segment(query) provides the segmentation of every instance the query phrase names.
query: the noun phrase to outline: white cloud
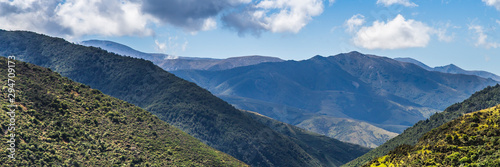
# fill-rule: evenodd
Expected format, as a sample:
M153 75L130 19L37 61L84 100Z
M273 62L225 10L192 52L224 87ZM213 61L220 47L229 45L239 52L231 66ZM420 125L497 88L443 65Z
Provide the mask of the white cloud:
M139 36L152 35L153 31L147 27L147 22L153 19L142 13L140 4L123 1L122 2L111 0L67 0L64 4L60 4L55 11L56 17L60 22L62 26L69 28L73 30L74 35L78 36L90 34L96 34L108 36L139 35Z
M223 16L223 20L226 24L226 26L236 29L240 35L244 34L248 32L258 35L263 31L270 31L274 33L285 33L283 32L297 33L311 21L312 17L320 15L323 11L323 0L263 0L253 6L242 11L236 11Z
M322 0L265 0L258 3L255 7L259 9L255 14L256 20L261 20L260 24L266 29L272 32L288 32L297 33L311 20L313 16L317 16L323 12L323 5ZM280 10L277 13L269 12L273 10Z
M449 42L453 41L454 37L454 35L447 35L447 30L445 29L437 29L435 32L438 37L439 42L440 41Z
M176 55L177 53L185 51L187 48L189 43L188 42L185 38L183 42L178 36L169 36L167 41L161 42L159 40L155 40L155 49L160 52L162 53L166 53L168 52L169 54Z
M205 19L203 25L201 29L203 31L207 31L215 29L217 27L217 23L214 18L210 17L210 18Z
M164 42L162 43L157 40L155 40L156 50L162 53L165 53L167 49L167 44Z
M475 46L478 47L484 47L488 49L491 48L498 48L500 47L500 43L494 42L492 42L488 41L488 36L484 31L483 27L478 25L469 25L469 30L473 30L476 35L477 35L476 40Z
M59 25L57 21L53 15L53 12L56 7L58 3L54 0L41 1L29 0L18 0L14 1L4 0L0 0L0 29L13 30L24 30L33 31L50 34L55 34L59 32L68 33L70 30L65 29Z
M329 0L329 6L332 6L335 2L337 0Z
M184 51L186 50L188 45L188 41L185 41L183 45L181 46L181 50Z
M69 38L75 38L85 35L94 35L117 36L131 35L138 36L150 35L154 32L146 26L149 21L153 21L153 18L146 15L141 12L140 4L129 1L101 0L67 0L62 2L58 0L17 0L13 1L5 0L0 0L0 28L11 30L25 30Z
M500 25L500 20L496 20L496 23Z
M346 31L348 32L352 32L356 31L358 27L363 25L365 22L365 18L364 16L360 14L356 14L349 19L345 21L344 26L346 27Z
M396 4L402 5L408 7L417 7L418 5L414 3L409 1L410 0L377 0L377 4L383 4L385 6L390 6Z
M356 45L364 48L371 49L396 49L416 47L425 47L430 40L430 34L432 33L433 29L429 27L425 24L421 22L410 19L411 20L407 20L401 15L397 15L394 19L387 22L388 23L377 21L375 21L372 26L368 27L362 27L356 34L353 40Z
M496 9L500 11L500 0L481 0L487 5L495 7Z
M451 26L452 27L450 23L448 23L436 29L433 29L432 32L436 35L437 35L439 41L450 42L454 40L455 34L454 33L450 34L449 35L448 30Z

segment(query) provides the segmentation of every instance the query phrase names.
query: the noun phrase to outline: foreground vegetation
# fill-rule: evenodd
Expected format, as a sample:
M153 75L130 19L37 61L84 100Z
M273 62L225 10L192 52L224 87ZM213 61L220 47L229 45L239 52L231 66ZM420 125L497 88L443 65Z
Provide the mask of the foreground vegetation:
M39 67L27 63L17 62L15 68L15 87L16 101L15 124L16 129L12 131L15 135L15 161L7 157L10 153L7 141L11 139L9 129L10 118L9 111L8 90L12 85L7 84L7 59L0 56L0 83L2 87L2 92L0 118L0 128L3 133L0 138L0 158L1 166L139 166L246 166L244 163L226 154L216 150L202 143L196 139L162 121L150 113L131 104L106 95L97 90L82 84L74 82L53 72L49 69Z
M500 166L500 105L491 108L467 114L457 119L443 125L438 128L432 130L424 135L415 146L403 145L399 146L388 154L372 161L364 166Z
M431 130L440 126L463 115L464 114L496 106L496 105L500 104L500 85L497 84L496 86L490 86L482 90L475 93L470 97L462 102L454 104L449 107L443 112L434 114L430 118L426 120L420 121L413 126L407 129L401 134L383 144L375 149L372 150L366 154L344 165L345 166L360 166L372 160L377 157L380 157L388 153L392 150L401 145L415 145L420 137Z

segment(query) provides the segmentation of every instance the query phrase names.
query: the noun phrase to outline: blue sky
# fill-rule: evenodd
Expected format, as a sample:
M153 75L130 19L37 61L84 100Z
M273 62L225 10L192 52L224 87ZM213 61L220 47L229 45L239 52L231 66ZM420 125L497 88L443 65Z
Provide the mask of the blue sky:
M365 53L391 57L412 57L431 66L440 66L452 63L468 70L484 70L500 74L500 0L323 0L162 0L28 0L0 0L0 29L13 30L27 30L65 38L73 42L91 39L109 40L122 43L144 52L160 52L179 56L223 58L248 55L261 55L279 57L283 59L303 60L318 55L328 56L356 50Z

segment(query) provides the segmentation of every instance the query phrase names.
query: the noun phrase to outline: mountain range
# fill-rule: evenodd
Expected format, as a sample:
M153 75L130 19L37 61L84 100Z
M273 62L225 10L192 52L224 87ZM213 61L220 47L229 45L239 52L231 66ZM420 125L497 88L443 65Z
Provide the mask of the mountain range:
M186 57L182 57L164 54L154 53L146 53L135 50L125 45L110 41L98 40L86 40L79 43L86 46L92 46L100 48L120 55L134 57L152 61L155 64L167 71L182 70L222 70L229 69L237 67L257 64L265 62L281 62L285 60L274 57L252 55L254 56L247 56L235 57L224 59L204 58Z
M497 81L500 81L500 76L497 75L486 71L468 71L461 68L453 64L445 65L447 66L430 67L419 61L411 58L395 58L395 60L412 63L417 65L429 71L436 71L445 73L458 74L474 75L479 76L485 78L490 78Z
M212 148L174 127L162 121L152 114L138 107L124 101L106 95L97 90L82 84L74 82L48 69L31 64L0 57L0 66L5 67L11 66L16 71L11 71L6 68L0 68L0 82L2 86L2 94L0 118L2 134L1 143L8 143L13 140L15 145L14 160L9 157L12 152L6 148L7 144L0 146L0 161L3 166L115 166L119 165L136 166L248 166L242 162L226 154ZM10 107L8 96L11 88L15 90L16 108ZM9 72L15 74L15 78L7 78ZM15 121L14 126L9 125L13 117ZM13 108L15 114L9 113ZM9 135L14 133L14 137Z
M411 121L406 122L406 125L396 124L392 125L376 123L346 116L342 113L336 112L336 116L322 114L318 116L303 108L289 105L258 98L235 95L224 94L234 90L229 89L224 93L219 93L215 92L204 84L210 81L201 78L211 78L198 75L197 71L210 71L213 73L222 73L222 70L232 70L233 68L256 65L267 62L263 61L250 64L241 64L241 66L227 66L221 69L207 68L198 68L202 66L182 65L183 70L171 71L175 74L186 79L194 82L206 88L219 97L229 102L239 108L254 111L259 111L260 113L282 121L290 123L340 140L363 145L364 146L373 148L381 144L395 136L414 122L428 117L433 113L440 111L452 102L444 103L436 107L436 104L428 106L411 105L401 107L402 105L396 103L400 108L395 110L400 110L406 107L404 110L417 110L423 118L415 118ZM452 65L441 67L432 68L414 59L408 58L394 58L400 62L407 62L418 65L428 71L436 71L446 73L457 74L476 75L485 78L496 78L494 74L483 71L466 71ZM103 48L110 51L124 55L133 56L135 55L130 53L138 53L145 54L124 45L108 41L91 40L82 42L84 44ZM202 65L210 64L218 59L200 58L190 58L184 57L181 59L196 59L205 63L197 63ZM172 70L179 69L179 65L170 63L168 66L163 66L164 69ZM234 58L225 59L226 62L238 62L238 57ZM191 77L184 74L187 70L190 74L194 72L196 77ZM472 91L468 91L465 96L459 98L464 99ZM218 85L219 88L232 84L224 83L226 85ZM351 102L351 104L359 104L363 102ZM283 63L283 60L270 63ZM394 100L389 100L392 105ZM332 105L332 103L324 102L324 103ZM414 100L409 100L413 102L419 102ZM292 94L286 97L295 96ZM380 63L376 65L386 65ZM236 94L241 93L236 90ZM425 92L431 94L434 92ZM423 104L429 103L424 101ZM322 57L318 55L316 58ZM379 56L368 55L375 57ZM456 102L458 100L451 100ZM481 87L475 88L480 89Z
M339 166L369 151L367 148L330 139L328 145L322 145L318 143L303 141L304 140L321 142L326 137L312 133L302 133L302 137L294 137L283 133L272 128L244 112L237 109L213 95L208 91L192 83L179 78L148 61L141 59L121 56L95 47L89 47L73 44L61 39L24 31L8 31L0 30L0 56L16 55L17 59L49 68L75 81L86 84L107 94L126 101L145 109L167 123L176 127L214 148L230 155L252 166Z
M298 61L270 62L218 71L196 70L187 70L171 71L176 75L189 81L196 83L219 97L241 109L255 111L275 119L345 141L372 147L378 146L395 135L390 132L401 133L405 129L454 103L464 100L473 93L489 85L495 85L498 81L472 75L452 74L426 70L414 64L394 60L389 58L355 52L351 52L328 57L316 56L308 60ZM361 124L369 124L380 128L363 128L370 133L362 133L356 134ZM337 122L351 122L342 124L341 128ZM349 121L339 121L339 119L349 119ZM327 128L323 125L332 125Z

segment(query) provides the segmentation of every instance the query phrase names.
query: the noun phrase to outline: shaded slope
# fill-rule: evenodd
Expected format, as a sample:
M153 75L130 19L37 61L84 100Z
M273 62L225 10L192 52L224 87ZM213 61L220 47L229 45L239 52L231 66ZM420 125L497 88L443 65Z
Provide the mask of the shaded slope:
M469 98L460 103L454 104L449 107L443 112L434 114L428 119L424 121L420 121L413 126L404 131L403 133L388 141L382 145L375 149L360 157L355 160L350 162L343 166L360 166L377 157L383 156L398 146L404 144L408 145L412 145L416 144L418 139L431 130L431 129L436 128L450 121L459 117L463 114L488 108L495 106L500 104L500 84L492 87L488 87L483 90L479 91L475 93Z
M15 134L16 146L16 161L9 160L7 147L6 143L0 146L0 161L2 165L25 166L98 166L128 165L149 166L246 166L245 164L226 154L211 148L176 128L162 121L150 113L131 104L103 94L97 90L62 77L48 69L17 61L14 68L16 76L15 81L16 96L18 108L15 114L16 126ZM7 131L10 117L7 113L10 109L7 97L9 87L7 81L7 58L0 57L0 70L0 82L2 86L2 97L0 101L3 110L0 114L1 128L2 132L6 132L0 140L3 144L8 142L10 132Z
M19 59L50 68L76 81L87 84L108 94L137 105L151 112L168 123L199 139L203 142L240 160L253 166L318 166L322 165L319 160L306 152L291 139L275 131L260 123L194 84L181 79L165 71L148 61L120 56L97 48L75 45L58 38L53 38L29 32L18 32L0 31L0 55L17 55Z
M500 166L500 105L491 108L467 114L430 131L420 138L415 146L403 145L398 147L386 155L370 162L367 166L391 165L402 166Z

